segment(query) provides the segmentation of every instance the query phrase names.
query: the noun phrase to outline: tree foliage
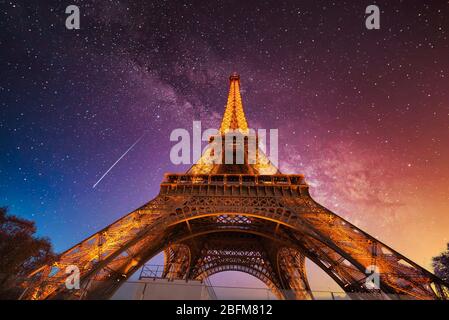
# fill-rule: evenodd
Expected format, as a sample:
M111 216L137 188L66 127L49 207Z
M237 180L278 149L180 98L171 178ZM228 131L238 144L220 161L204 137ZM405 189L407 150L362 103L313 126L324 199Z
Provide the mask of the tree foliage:
M15 288L20 279L24 277L33 270L44 264L49 262L54 259L54 255L50 241L46 238L42 238L35 235L36 231L36 227L34 222L8 214L7 208L0 208L0 297L5 298L10 297Z
M435 275L436 275L443 280L449 283L449 244L448 242L446 251L442 252L439 256L434 257L432 263L434 270Z

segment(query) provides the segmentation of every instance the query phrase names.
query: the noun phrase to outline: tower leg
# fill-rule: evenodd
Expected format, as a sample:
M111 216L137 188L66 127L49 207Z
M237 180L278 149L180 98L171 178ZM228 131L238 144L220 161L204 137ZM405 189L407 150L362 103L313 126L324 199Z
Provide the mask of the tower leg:
M286 299L301 300L311 300L313 297L307 280L305 266L305 256L298 251L292 248L287 248L283 247L278 252L278 267L280 278L285 288L290 288L284 290L284 295Z
M176 244L169 247L164 250L164 270L162 276L163 277L171 280L176 279L186 279L189 270L190 264L190 252L189 248L185 245L180 244Z

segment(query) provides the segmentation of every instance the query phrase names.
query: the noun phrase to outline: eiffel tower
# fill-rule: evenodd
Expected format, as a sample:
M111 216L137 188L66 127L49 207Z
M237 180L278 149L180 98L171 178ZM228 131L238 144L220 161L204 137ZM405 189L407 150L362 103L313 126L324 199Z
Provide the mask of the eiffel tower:
M165 257L163 276L169 279L202 280L218 272L234 270L248 273L261 280L280 299L313 299L305 269L305 258L309 259L328 274L340 287L354 299L387 299L397 296L413 299L449 299L449 286L428 271L311 199L304 176L300 174L282 174L268 159L257 145L256 155L250 156L247 142L254 138L257 144L258 137L249 130L243 108L240 92L240 77L235 73L230 76L230 90L219 134L210 138L210 143L230 144L234 159L238 150L244 149L244 162L227 164L210 161L215 155L212 149L204 152L199 161L184 174L166 174L160 186L160 193L152 200L59 255L54 263L42 267L30 274L28 287L23 299L107 299L135 272L147 261L160 252L164 251ZM68 290L65 285L66 267L76 265L80 269L81 290ZM369 266L376 266L380 277L380 285L373 290L368 284ZM243 136L243 140L225 138L236 132Z

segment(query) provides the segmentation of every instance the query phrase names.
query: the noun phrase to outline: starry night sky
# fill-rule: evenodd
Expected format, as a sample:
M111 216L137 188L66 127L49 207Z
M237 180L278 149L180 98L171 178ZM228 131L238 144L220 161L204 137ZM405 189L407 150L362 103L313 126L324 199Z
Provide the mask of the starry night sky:
M40 235L49 236L58 252L64 250L153 198L157 193L164 172L184 172L188 167L171 165L169 157L171 131L176 128L191 129L193 120L201 120L204 128L219 126L227 96L229 74L235 70L240 74L244 107L250 127L279 128L280 168L285 173L303 173L311 186L311 193L316 200L425 267L430 267L430 258L443 250L449 237L449 1L214 1L40 1L5 1L0 6L0 206L9 206L11 213L36 221ZM376 3L381 9L381 30L369 31L365 28L365 7ZM65 7L71 4L79 5L81 13L81 30L65 29ZM92 187L109 167L145 132L145 136L110 172L96 187Z

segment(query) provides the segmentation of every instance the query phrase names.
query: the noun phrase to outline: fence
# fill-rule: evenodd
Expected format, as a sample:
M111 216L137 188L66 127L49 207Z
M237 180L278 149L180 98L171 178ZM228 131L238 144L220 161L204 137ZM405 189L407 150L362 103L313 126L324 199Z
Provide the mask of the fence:
M237 300L273 300L277 299L271 290L267 288L220 286L213 285L208 278L203 280L167 279L163 276L164 268L162 265L144 265L137 280L134 281L129 279L123 283L111 299L138 300L142 300L163 299L167 300L176 299L199 300L218 300L222 299ZM409 296L399 295L386 295L376 291L372 293L356 293L352 294L341 291L335 291L313 290L309 292L314 300L351 300L355 299L374 300L384 299L391 300L408 300L413 299ZM12 286L15 293L6 299L19 299L28 288L27 283L30 279L20 281L16 279L18 285ZM5 299L1 294L2 288L0 288L0 299ZM285 296L295 296L293 292L289 292L290 294ZM93 280L92 284L98 281ZM84 296L82 292L79 296Z

